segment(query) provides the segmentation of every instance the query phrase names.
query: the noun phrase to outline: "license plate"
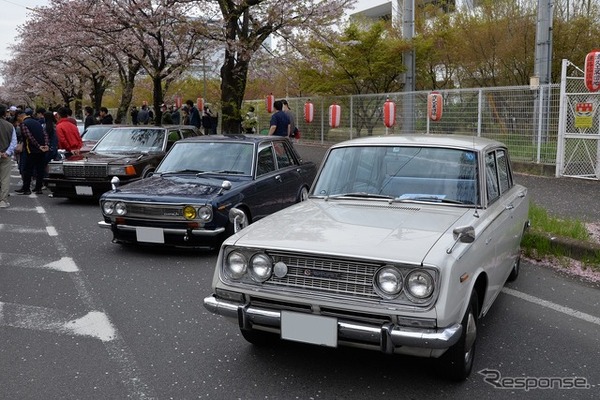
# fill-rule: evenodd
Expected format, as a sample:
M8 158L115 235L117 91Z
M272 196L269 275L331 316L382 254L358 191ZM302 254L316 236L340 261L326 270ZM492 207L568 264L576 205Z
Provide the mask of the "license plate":
M154 243L159 243L164 244L164 234L162 229L160 228L136 227L136 235L137 241L141 242Z
M281 311L281 338L283 339L325 346L332 347L337 347L337 319L335 318L285 311Z
M92 196L93 194L92 188L88 186L75 186L75 188L77 195L88 196Z

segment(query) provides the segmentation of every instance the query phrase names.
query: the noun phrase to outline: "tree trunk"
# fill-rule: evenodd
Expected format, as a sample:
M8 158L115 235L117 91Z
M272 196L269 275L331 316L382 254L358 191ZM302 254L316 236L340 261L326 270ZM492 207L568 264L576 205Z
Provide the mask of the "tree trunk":
M153 84L153 89L154 123L155 126L161 126L162 112L160 106L162 102L163 95L162 82L161 74L157 72L155 76L152 78Z
M248 66L248 62L238 60L237 64L232 53L226 52L226 59L221 69L221 107L222 121L221 128L222 132L228 134L241 133L241 123L242 119L241 110L242 103L247 81Z
M131 65L131 62L128 67L127 76L126 80L122 84L123 91L122 92L120 103L115 120L115 124L120 124L124 121L127 121L128 111L130 107L133 96L133 93L135 85L135 78L140 69L140 64Z

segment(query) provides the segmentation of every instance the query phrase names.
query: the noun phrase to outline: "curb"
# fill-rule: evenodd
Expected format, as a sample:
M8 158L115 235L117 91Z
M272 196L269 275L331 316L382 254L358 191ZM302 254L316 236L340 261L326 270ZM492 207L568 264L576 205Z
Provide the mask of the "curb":
M550 249L560 251L560 253L567 257L584 262L598 264L600 263L600 244L591 242L582 241L574 239L550 235L545 233L541 233L530 229L526 234L538 240L545 240Z

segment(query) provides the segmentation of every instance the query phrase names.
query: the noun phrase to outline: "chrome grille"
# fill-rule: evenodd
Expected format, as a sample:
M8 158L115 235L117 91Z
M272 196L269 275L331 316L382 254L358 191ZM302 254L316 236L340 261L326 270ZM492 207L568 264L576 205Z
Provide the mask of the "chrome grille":
M65 177L72 178L107 178L107 169L108 169L106 165L98 165L76 164L71 164L63 163L63 170Z
M182 206L159 206L155 205L135 204L127 203L128 214L129 216L150 217L182 217L183 211Z
M382 264L364 261L317 258L307 256L269 252L275 263L282 262L288 266L288 272L282 279L274 276L264 285L306 289L328 293L344 294L362 298L375 299L380 297L373 291L373 277Z

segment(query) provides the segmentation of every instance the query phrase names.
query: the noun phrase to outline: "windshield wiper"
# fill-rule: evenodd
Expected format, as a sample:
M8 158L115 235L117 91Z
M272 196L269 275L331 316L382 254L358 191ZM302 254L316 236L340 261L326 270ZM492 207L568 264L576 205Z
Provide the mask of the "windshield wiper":
M379 199L394 200L394 197L392 196L376 194L364 192L355 192L353 193L345 193L325 196L325 200L331 199L348 198L370 198Z
M220 170L218 171L200 171L196 174L199 176L199 175L212 174L233 174L240 175L245 173L243 171L229 170Z
M204 172L202 171L191 169L182 169L184 170L170 171L162 172L161 171L160 176L166 175L183 174L190 174L194 173L196 174Z
M419 201L434 202L454 204L464 204L464 202L457 200L452 199L448 199L442 196L432 195L428 196L424 196L420 196L400 197L395 199L395 201Z

